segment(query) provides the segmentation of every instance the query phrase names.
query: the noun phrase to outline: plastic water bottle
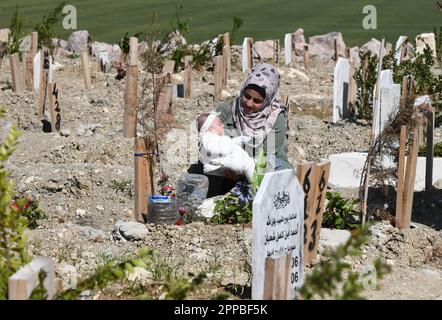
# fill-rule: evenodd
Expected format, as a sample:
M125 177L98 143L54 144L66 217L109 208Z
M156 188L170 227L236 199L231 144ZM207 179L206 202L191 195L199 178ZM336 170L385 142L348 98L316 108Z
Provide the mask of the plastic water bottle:
M184 173L178 181L177 186L177 207L186 209L187 218L192 219L194 213L198 207L202 204L203 200L207 198L207 194L209 185L209 181L207 176L200 174L196 174Z
M177 220L177 215L176 196L150 195L148 199L148 213L146 219L147 223L164 224L175 224Z

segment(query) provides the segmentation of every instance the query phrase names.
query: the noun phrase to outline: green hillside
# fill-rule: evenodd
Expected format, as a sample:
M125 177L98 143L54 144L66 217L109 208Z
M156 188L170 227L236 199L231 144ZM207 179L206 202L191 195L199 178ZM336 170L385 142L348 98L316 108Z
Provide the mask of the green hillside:
M442 26L442 14L436 7L435 0L373 0L369 2L365 0L336 0L332 1L316 0L279 0L275 1L253 0L186 0L128 0L124 1L108 0L97 0L93 1L77 0L67 2L77 7L78 21L78 29L87 29L93 36L95 40L116 43L125 32L134 33L147 30L148 24L153 13L158 13L160 28L164 35L170 28L170 24L175 20L176 4L183 4L183 18L190 18L190 33L185 36L191 42L200 42L208 39L217 34L231 30L233 16L241 17L244 21L235 43L240 43L243 37L250 36L257 40L283 38L285 33L292 32L300 27L304 29L306 36L327 33L333 31L341 31L348 46L360 45L371 38L385 36L388 41L394 43L400 34L413 37L419 33L433 31L433 26ZM51 0L0 0L0 27L7 27L16 4L19 6L20 14L27 19L29 25L40 18L59 2ZM363 30L362 25L363 14L361 9L368 4L373 4L377 9L378 30ZM73 30L63 30L60 23L60 36L65 39Z

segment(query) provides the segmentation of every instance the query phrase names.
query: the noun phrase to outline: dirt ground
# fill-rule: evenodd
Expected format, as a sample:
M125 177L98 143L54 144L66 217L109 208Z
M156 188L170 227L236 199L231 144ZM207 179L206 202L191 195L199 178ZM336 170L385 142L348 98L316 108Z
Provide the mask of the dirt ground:
M0 104L8 109L8 118L2 122L2 138L11 124L16 123L22 133L18 147L8 164L18 194L28 193L37 199L49 218L40 221L37 229L28 231L29 249L33 254L53 257L56 264L57 285L59 289L66 287L66 279L70 273L83 277L94 271L97 265L115 258L121 259L133 256L143 247L152 247L157 254L156 269L157 274L185 275L189 272L209 271L211 282L196 297L209 298L221 292L230 292L237 298L250 298L250 256L252 232L250 226L232 225L219 225L197 222L181 226L169 225L148 225L148 234L140 241L116 240L114 231L117 220L134 221L134 196L133 139L122 138L124 80L115 80L116 71L106 74L94 71L92 75L93 89L88 92L85 88L78 59L57 56L58 69L53 74L60 88L62 134L43 132L43 124L36 118L38 94L26 91L17 94L12 92L9 64L4 61L0 71ZM441 190L435 190L432 195L416 193L413 214L414 227L403 232L388 224L379 221L361 257L351 260L355 269L365 267L380 255L394 269L380 284L380 290L369 289L364 293L368 299L442 299L442 203ZM368 150L370 127L357 122L343 121L333 126L331 119L333 65L312 60L312 68L307 71L299 64L292 67L281 67L281 93L290 97L291 109L289 124L289 159L293 164L302 160L322 160L335 153ZM197 141L176 138L193 130L195 120L198 114L215 108L213 101L213 75L206 71L195 71L192 75L192 99L177 98L174 102L173 115L177 125L165 136L161 146L161 162L173 185L191 163ZM89 299L129 298L138 293L133 287L130 291L124 286L112 286L104 292L91 292L85 296ZM235 63L223 97L230 100L238 93L244 76ZM182 81L183 74L176 74L172 80L176 83ZM437 129L435 135L440 140L441 130ZM159 289L151 294L160 296Z

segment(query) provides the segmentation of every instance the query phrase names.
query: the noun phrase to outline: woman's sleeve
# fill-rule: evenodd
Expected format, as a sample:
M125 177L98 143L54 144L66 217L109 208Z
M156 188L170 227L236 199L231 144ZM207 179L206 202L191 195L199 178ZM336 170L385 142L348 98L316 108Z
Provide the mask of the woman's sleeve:
M219 104L216 110L216 112L219 112L220 114L219 116L222 123L225 125L229 117L230 111L230 103L226 102L223 102Z
M293 169L293 166L289 163L287 154L288 150L287 127L287 116L285 113L281 112L278 117L274 125L275 143L275 156L279 161L281 165L278 169L280 170L285 169Z

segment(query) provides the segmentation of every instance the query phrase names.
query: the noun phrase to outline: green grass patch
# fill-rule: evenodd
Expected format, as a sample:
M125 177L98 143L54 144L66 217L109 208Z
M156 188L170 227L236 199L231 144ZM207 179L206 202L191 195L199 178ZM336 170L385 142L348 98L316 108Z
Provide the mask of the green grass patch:
M68 1L77 8L78 21L77 30L89 30L95 40L117 44L125 32L132 34L145 31L153 13L158 13L160 28L163 34L167 33L175 19L176 5L183 5L182 17L190 19L190 33L185 36L192 43L202 42L217 34L230 31L232 27L232 19L235 15L244 19L244 25L240 28L236 41L239 45L244 37L250 36L257 40L284 38L284 34L295 31L298 27L302 27L307 37L334 31L341 31L348 46L361 45L373 37L379 38L385 36L388 41L394 44L400 35L406 35L413 38L418 34L424 32L432 32L434 26L442 25L442 17L433 0L373 0L369 2L362 0L337 0L333 1L313 0L279 0L270 2L262 0L245 1L229 0L216 1L196 0L148 0L144 1L136 0L119 1L113 0L97 0L92 2L84 0ZM29 31L31 23L39 20L59 3L52 0L2 0L0 6L0 28L8 26L16 4L19 6L20 14L30 22L26 24ZM363 7L369 3L377 8L377 30L364 30L362 26ZM63 30L60 21L58 31L61 37L66 39L73 30Z

